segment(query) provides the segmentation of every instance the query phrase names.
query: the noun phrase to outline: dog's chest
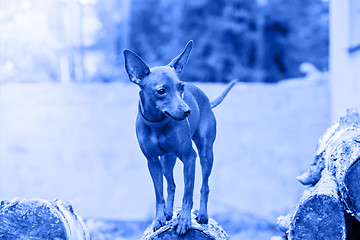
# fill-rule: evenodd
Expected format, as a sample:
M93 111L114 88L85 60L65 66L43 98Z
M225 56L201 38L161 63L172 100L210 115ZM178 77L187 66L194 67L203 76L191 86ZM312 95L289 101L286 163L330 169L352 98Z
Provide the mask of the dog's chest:
M150 156L160 156L167 152L171 151L168 137L165 133L160 130L162 129L152 128L148 128L143 130L147 133L145 134L140 134L143 136L140 138L138 138L140 146L145 155Z

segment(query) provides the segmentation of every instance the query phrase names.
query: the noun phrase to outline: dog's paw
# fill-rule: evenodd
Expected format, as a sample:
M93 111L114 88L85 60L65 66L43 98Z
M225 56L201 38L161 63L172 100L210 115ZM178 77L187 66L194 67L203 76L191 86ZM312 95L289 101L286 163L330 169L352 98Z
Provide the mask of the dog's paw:
M154 233L156 231L166 224L166 218L165 216L161 216L163 217L156 218L153 223L153 229Z
M201 224L207 224L208 222L208 215L206 214L198 213L196 218L195 218L198 223Z
M189 218L182 217L180 216L178 224L176 228L176 233L177 231L178 235L182 235L186 234L191 227L191 219Z

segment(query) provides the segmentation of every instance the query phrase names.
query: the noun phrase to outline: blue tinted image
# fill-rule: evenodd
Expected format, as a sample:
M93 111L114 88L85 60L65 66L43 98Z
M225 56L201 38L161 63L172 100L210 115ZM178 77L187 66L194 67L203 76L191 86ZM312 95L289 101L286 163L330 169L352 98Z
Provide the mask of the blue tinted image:
M319 139L329 127L347 113L356 128L356 110L345 111L360 107L360 30L360 5L357 0L332 1L320 0L289 1L285 0L200 0L196 1L178 0L20 0L0 1L0 202L0 239L25 239L33 237L44 239L160 239L155 231L171 227L174 240L179 235L188 235L188 239L206 239L202 233L211 229L218 239L250 240L283 239L294 222L294 212L302 202L301 194L308 188L298 182L316 184L321 171L310 171L308 166L324 169L313 159L320 158L317 149ZM339 223L330 222L341 229L344 214L341 210Z

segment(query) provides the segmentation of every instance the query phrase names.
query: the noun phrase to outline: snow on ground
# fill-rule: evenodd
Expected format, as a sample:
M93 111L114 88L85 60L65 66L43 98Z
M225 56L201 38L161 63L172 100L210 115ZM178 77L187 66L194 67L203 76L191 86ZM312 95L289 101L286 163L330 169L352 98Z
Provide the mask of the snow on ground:
M104 219L118 221L147 221L154 216L155 200L153 188L146 161L141 153L136 140L134 123L137 111L138 89L135 85L123 83L99 84L101 83L60 85L54 83L8 84L0 86L0 199L25 198L39 197L46 199L62 198L71 202L78 213L86 219ZM223 103L214 110L218 124L218 133L214 148L215 154L215 161L210 183L209 213L213 216L225 217L229 213L250 214L273 224L278 215L285 214L292 209L303 188L296 180L296 176L302 173L312 161L317 140L326 128L330 126L330 102L328 82L314 83L296 81L269 85L240 83L235 86ZM183 187L182 180L182 165L179 161L176 166L175 180L177 185L176 198L176 207L180 207ZM216 98L226 86L221 84L197 84L212 99ZM199 195L201 180L200 168L198 163L194 199L195 208L199 207ZM245 235L240 239L247 239Z

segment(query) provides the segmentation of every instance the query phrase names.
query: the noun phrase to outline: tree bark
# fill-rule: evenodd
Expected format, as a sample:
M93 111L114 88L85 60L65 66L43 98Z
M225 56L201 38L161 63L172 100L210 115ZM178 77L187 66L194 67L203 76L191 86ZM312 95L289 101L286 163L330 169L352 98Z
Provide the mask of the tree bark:
M176 233L175 229L178 221L177 217L180 210L176 210L173 215L175 216L171 220L166 223L167 224L156 231L154 233L152 224L146 229L141 239L142 240L175 240L179 239L184 240L191 240L195 239L200 240L225 240L229 239L226 233L218 223L214 220L210 218L207 224L198 224L195 219L196 215L193 211L191 215L192 223L192 227L184 236L180 236Z

